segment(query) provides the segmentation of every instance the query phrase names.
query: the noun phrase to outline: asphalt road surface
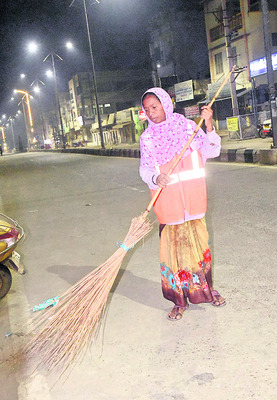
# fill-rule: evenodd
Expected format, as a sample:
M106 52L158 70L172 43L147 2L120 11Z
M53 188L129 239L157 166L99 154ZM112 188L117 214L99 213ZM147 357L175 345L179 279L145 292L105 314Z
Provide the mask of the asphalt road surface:
M162 297L160 285L158 227L156 222L151 233L126 255L110 295L107 315L97 338L80 362L59 380L57 373L47 374L42 367L33 372L32 365L27 365L24 372L18 370L10 361L10 354L27 341L33 306L60 294L103 262L117 250L116 244L123 239L129 228L132 217L139 215L149 203L148 189L138 175L139 160L135 159L48 153L28 153L0 157L0 212L17 220L25 228L26 240L17 249L28 272L23 276L13 273L13 282L10 292L0 303L0 400L198 400L202 398L209 400L276 400L276 382L276 261L277 257L276 228L277 168L240 164L223 164L211 162L207 164L208 200L207 220L213 259L214 285L228 301L224 308L213 307L209 304L191 305L179 322L171 322L165 318L172 305Z

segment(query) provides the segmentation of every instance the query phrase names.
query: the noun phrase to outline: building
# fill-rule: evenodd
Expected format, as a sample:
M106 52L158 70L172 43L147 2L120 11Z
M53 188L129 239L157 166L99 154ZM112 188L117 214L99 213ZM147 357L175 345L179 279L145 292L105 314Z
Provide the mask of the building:
M137 137L137 129L138 123L133 115L139 114L136 107L140 106L140 99L143 92L153 85L151 72L147 71L126 70L120 71L102 71L96 72L96 77L98 93L98 100L102 126L106 136L108 137L107 132L113 131L117 136L119 131L123 138L128 138L128 141L134 141ZM98 142L99 128L94 90L91 73L87 72L82 72L75 75L69 82L69 111L71 120L69 127L71 141L89 141Z
M229 57L231 57L233 62L240 70L235 82L236 92L240 114L246 114L254 111L255 104L257 107L258 111L268 111L269 107L268 102L269 97L268 92L267 77L265 65L265 45L263 25L263 17L261 9L261 2L256 0L207 0L202 2L204 3L206 30L210 66L211 84L209 87L209 97L211 98L217 87L222 77L226 75L230 68ZM277 5L276 1L268 0L270 37L274 66L274 80L276 86L277 78ZM224 128L224 122L226 117L232 115L232 103L230 97L231 93L230 88L225 88L221 95L221 99L216 102L215 112L218 122L218 128ZM226 2L226 20L224 24L224 11L223 7ZM226 25L229 31L226 38Z
M170 8L154 17L149 25L149 45L152 64L153 76L156 86L160 86L166 89L173 86L175 83L188 80L204 79L209 77L209 64L206 39L205 27L203 15L203 11L191 4L191 8Z

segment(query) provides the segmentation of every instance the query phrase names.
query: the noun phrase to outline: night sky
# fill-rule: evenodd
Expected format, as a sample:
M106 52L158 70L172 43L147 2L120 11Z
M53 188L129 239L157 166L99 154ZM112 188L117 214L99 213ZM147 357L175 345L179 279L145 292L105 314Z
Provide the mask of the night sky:
M22 83L19 79L20 73L25 73L29 85L35 79L46 81L45 72L47 65L41 61L52 51L57 53L65 60L56 62L60 90L66 89L67 82L76 72L90 70L90 63L87 34L84 15L83 0L75 0L71 6L72 0L0 0L0 37L1 41L0 60L0 91L1 95L0 108L0 114L7 111L7 104L12 94L14 88L18 88ZM146 28L150 18L161 9L172 7L191 5L191 1L187 0L101 0L100 4L87 0L94 58L96 70L122 69L150 67ZM34 55L30 55L27 49L27 44L31 41L37 41L40 46L40 51ZM71 40L76 48L69 53L64 45L67 40Z

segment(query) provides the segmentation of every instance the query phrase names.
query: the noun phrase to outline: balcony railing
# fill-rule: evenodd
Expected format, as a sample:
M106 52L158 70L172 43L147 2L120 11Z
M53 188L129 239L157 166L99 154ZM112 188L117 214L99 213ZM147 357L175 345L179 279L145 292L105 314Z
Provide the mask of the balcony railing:
M210 30L210 41L212 42L223 37L224 37L224 26L222 22L221 24L211 29ZM242 18L241 14L238 14L229 19L229 29L232 31L234 31L242 28Z

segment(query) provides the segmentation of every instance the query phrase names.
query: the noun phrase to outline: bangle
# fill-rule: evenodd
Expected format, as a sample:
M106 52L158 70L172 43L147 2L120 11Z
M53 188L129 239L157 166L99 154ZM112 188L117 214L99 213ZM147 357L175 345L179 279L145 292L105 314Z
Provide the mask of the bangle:
M155 175L152 176L152 181L154 185L157 185L156 181L155 183L153 179L155 176Z

